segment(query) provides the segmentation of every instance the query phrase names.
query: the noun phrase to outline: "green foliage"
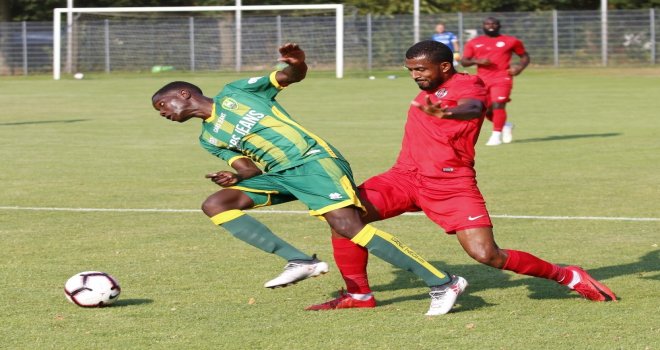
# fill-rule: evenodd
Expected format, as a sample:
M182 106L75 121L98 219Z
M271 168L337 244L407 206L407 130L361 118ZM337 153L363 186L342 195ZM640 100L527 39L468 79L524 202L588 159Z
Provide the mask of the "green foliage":
M425 13L471 12L498 12L552 10L594 10L600 7L600 0L467 0L463 1L437 0L420 0L420 12ZM0 0L0 6L10 3L10 18L15 21L47 21L52 19L52 9L56 7L66 7L67 0ZM126 7L149 6L227 6L235 4L235 0L88 0L78 0L73 4L77 7ZM380 15L409 14L413 12L413 1L387 0L348 0L340 2L345 4L348 12L354 11L360 14L370 13ZM607 5L612 9L645 9L660 6L660 0L610 0ZM243 0L242 5L264 5L301 4L299 0ZM308 0L304 4L317 4L334 3L326 0Z

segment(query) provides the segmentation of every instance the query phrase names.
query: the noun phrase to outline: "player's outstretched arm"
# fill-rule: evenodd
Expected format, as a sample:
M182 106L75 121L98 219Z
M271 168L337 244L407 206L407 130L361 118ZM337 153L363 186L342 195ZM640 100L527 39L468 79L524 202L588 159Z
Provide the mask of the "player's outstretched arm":
M301 81L305 78L308 67L305 62L305 53L296 43L287 43L279 48L280 56L279 61L288 65L285 68L277 72L275 78L281 86L286 86Z
M431 101L429 96L426 96L424 103L420 103L414 100L410 103L415 107L421 110L426 114L440 118L462 120L467 120L481 117L484 107L482 102L478 100L470 98L461 99L457 102L457 106L449 108L443 108L440 106L441 102L434 103Z
M481 117L485 108L483 103L479 100L472 98L465 98L457 101L457 107L447 108L451 115L445 118L451 119L466 120L473 119Z

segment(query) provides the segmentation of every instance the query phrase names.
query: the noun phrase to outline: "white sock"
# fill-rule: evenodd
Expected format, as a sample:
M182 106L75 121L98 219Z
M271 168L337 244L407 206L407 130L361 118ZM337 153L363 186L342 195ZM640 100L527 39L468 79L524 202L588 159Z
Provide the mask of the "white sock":
M373 296L373 294L372 293L364 294L358 294L348 293L350 297L357 300L364 301L371 299Z
M495 137L500 138L501 134L501 131L493 131L491 137L491 138Z

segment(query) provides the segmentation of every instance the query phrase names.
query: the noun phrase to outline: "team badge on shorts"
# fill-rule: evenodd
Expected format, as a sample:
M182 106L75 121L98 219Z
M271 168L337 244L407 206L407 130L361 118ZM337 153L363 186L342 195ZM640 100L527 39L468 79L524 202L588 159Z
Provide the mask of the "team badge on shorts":
M446 88L442 88L437 91L436 91L435 95L437 98L441 98L446 96L448 92Z

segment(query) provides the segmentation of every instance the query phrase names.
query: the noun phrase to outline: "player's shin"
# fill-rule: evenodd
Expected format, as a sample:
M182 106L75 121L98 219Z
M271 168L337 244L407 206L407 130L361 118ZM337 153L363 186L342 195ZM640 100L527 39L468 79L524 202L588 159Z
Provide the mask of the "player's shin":
M368 253L367 249L352 242L350 239L332 237L333 254L336 264L346 284L346 289L349 294L367 294L371 293L367 273Z
M526 252L514 250L504 249L508 256L503 269L530 276L544 278L553 280L560 282L566 278L567 270L564 268L546 261Z
M507 114L505 109L494 109L493 111L493 115L492 119L493 123L493 131L497 131L501 132L506 122L507 118Z
M213 223L221 226L228 231L235 237L247 243L268 253L272 253L277 255L288 261L295 260L312 260L312 257L300 251L274 234L271 230L259 221L239 210L231 210L218 214L210 218Z
M408 271L412 272L424 280L428 286L437 286L445 284L451 281L450 275L437 269L395 237L370 225L366 225L352 240L355 243L368 249L370 253L384 260L393 265Z

